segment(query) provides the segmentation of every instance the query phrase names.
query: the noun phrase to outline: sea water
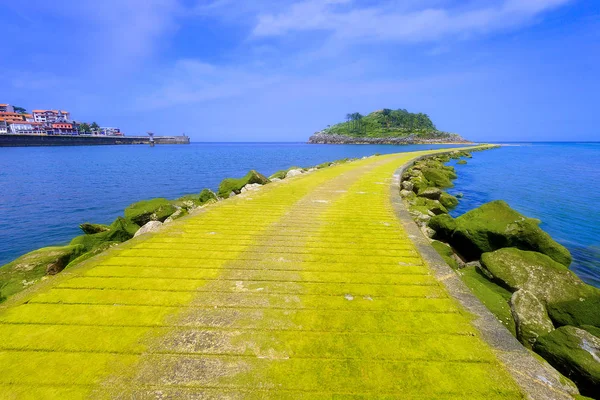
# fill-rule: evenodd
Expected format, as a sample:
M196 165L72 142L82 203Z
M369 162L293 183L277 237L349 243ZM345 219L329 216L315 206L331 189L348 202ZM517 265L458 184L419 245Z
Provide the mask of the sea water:
M216 189L223 178L243 176L249 169L256 169L266 175L294 166L307 167L336 159L446 147L429 145L400 146L386 145L309 145L301 143L194 143L190 145L166 146L108 146L0 148L0 266L27 252L44 246L65 244L81 233L77 225L86 222L110 224L132 202L157 197L175 198L207 188ZM488 201L501 199L526 216L541 219L543 228L572 252L574 261L571 267L586 282L600 287L600 157L600 144L549 143L507 145L499 149L475 153L466 165L456 165L458 177L450 193L462 192L464 196L452 215L457 216Z
M156 197L177 198L186 194L199 193L204 187L216 190L222 179L229 177L241 177L253 168L267 176L279 170L293 166L308 167L336 159L361 157L378 153L392 153L445 147L432 145L310 145L302 143L193 143L189 145L159 145L152 147L144 145L0 148L0 266L25 253L41 247L66 244L74 237L82 233L78 227L83 222L110 224L131 203Z

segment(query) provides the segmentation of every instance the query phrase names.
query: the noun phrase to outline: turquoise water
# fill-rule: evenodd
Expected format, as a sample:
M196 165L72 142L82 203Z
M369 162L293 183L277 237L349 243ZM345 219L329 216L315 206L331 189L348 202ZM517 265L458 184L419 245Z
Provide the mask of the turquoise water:
M216 189L223 178L243 176L249 169L255 169L267 175L294 165L303 167L348 157L360 157L377 153L391 153L443 147L428 145L415 146L311 145L296 143L228 143L194 143L188 146L108 146L0 148L0 266L29 251L46 246L66 243L81 233L78 227L82 222L111 223L130 203L156 197L176 198L186 194L199 192L204 188Z
M531 144L508 145L499 149L474 153L467 165L455 165L458 176L454 188L448 191L454 194L461 192L465 195L451 215L457 216L484 203L494 200L501 199L526 216L540 219L542 228L571 251L574 261L570 268L589 284L600 287L600 143L537 143Z

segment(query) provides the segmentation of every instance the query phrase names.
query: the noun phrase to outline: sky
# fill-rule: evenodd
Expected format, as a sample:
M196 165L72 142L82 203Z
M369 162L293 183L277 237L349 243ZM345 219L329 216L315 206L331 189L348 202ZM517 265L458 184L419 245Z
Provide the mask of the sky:
M195 141L305 141L311 134L343 119L350 112L368 113L383 108L402 108L428 114L440 130L457 133L473 141L600 141L598 125L600 82L600 3L596 0L275 0L19 0L0 0L1 56L0 102L32 109L67 109L75 120L119 127L129 136L152 131L162 135L187 134Z

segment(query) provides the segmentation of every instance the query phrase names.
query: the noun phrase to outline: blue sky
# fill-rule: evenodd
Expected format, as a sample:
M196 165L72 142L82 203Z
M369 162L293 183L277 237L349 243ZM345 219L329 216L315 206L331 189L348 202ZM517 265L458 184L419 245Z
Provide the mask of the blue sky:
M14 1L0 0L0 17L3 32L0 89L0 101L32 108L60 108L69 110L77 120L96 121L104 126L118 126L131 135L151 130L161 134L188 134L196 141L302 141L325 126L342 120L347 112L367 113L382 108L401 108L429 114L439 129L459 133L472 140L600 140L598 125L600 82L600 4L594 0L484 0L462 1L428 0L111 0Z

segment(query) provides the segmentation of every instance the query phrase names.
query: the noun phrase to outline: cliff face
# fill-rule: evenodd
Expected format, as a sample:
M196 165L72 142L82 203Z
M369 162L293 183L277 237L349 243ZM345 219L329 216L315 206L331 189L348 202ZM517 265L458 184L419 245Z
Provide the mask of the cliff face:
M333 134L329 134L321 132L317 132L310 137L308 141L309 144L399 144L425 144L448 143L473 143L456 134L449 134L446 136L434 138L422 138L415 135L411 135L403 137L368 137L352 136Z

